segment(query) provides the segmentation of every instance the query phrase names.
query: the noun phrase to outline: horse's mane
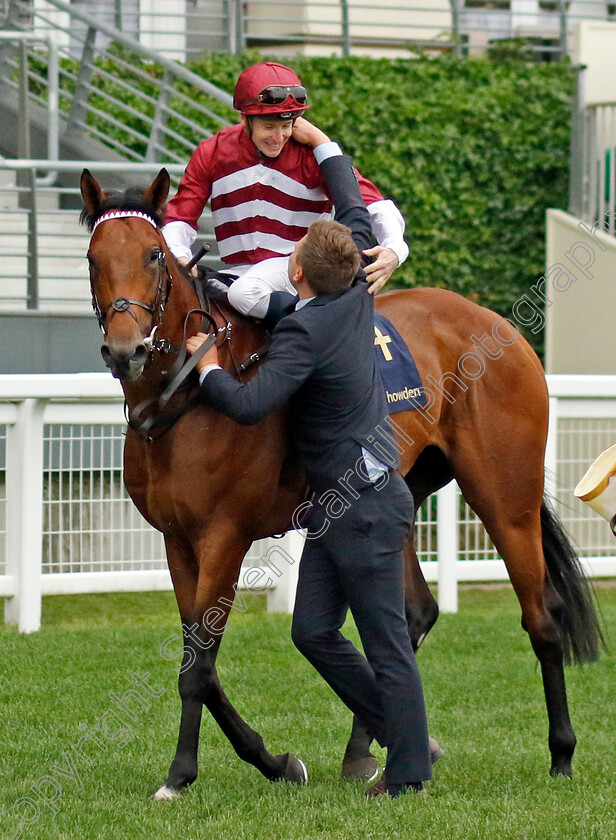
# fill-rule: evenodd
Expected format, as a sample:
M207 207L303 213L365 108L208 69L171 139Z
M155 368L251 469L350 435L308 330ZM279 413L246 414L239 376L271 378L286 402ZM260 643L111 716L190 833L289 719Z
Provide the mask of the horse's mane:
M164 214L163 210L158 209L148 202L144 200L143 195L147 188L134 186L122 191L105 191L103 200L94 213L90 213L84 208L80 215L80 223L86 225L87 229L91 233L96 222L103 214L111 210L121 210L141 212L150 217L157 227L161 227L163 222Z

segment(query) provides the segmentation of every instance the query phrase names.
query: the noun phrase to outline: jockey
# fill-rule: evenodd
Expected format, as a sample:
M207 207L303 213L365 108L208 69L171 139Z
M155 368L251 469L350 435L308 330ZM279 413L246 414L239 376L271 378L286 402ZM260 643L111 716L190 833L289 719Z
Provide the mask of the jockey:
M235 280L229 290L229 302L243 314L262 319L277 320L295 294L288 276L288 257L314 221L330 216L332 203L312 149L302 141L302 115L309 107L306 91L297 75L282 64L265 62L246 68L239 77L234 91L234 107L241 113L240 124L224 129L200 143L191 157L174 198L168 202L163 234L170 249L180 263L186 264L191 258L191 248L197 236L198 222L206 203L210 198L215 233L224 267L219 274ZM358 173L361 192L370 214L373 232L378 245L363 252L375 260L365 268L373 293L379 290L408 255L408 247L403 238L405 223L396 205L390 200L386 200L373 184Z

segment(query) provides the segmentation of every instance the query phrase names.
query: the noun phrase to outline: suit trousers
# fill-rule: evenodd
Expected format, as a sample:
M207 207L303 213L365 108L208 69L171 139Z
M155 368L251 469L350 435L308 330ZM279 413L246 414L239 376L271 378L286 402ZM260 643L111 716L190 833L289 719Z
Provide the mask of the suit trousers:
M309 531L301 561L292 632L295 645L378 742L387 749L386 775L389 784L424 781L432 777L425 704L422 685L406 622L404 599L404 564L402 551L412 523L414 499L398 472L390 472L388 483L380 491L368 483L357 491L348 508L336 518L322 505L313 507L309 521ZM349 607L360 635L365 657L340 632Z

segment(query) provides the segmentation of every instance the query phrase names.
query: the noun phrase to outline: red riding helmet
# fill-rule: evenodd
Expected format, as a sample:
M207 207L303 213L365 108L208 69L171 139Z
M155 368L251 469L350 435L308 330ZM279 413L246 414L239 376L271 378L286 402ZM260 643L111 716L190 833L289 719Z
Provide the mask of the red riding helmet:
M233 107L244 115L276 116L282 119L292 119L299 116L311 106L307 102L307 93L298 76L290 69L281 64L270 62L264 62L246 68L239 76L234 92Z

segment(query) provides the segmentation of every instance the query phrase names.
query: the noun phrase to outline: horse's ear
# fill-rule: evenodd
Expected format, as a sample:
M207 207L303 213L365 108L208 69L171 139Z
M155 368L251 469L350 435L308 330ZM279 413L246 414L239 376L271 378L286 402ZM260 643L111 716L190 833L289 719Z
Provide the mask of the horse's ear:
M81 176L80 183L81 194L84 204L84 216L94 217L98 209L104 198L104 194L100 185L92 175L88 169L84 169Z
M162 168L155 179L145 192L143 196L144 200L153 206L159 212L163 210L165 206L170 186L170 177L166 168Z

